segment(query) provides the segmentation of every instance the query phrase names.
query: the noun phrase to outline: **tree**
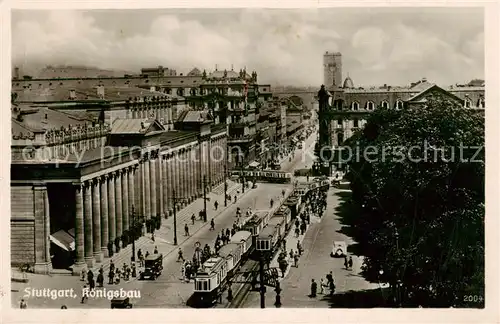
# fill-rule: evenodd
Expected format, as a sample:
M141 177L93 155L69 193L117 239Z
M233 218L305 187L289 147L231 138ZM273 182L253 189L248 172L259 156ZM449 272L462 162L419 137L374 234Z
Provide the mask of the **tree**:
M352 202L360 207L359 214L353 224L353 234L365 256L363 275L369 280L375 282L389 282L398 300L405 305L416 304L439 307L447 307L460 304L460 300L467 293L484 296L484 117L443 96L433 95L428 98L425 107L409 107L399 111L388 108L379 108L370 116L364 129L351 138L345 143L353 154L349 160L349 172L347 176L351 183Z

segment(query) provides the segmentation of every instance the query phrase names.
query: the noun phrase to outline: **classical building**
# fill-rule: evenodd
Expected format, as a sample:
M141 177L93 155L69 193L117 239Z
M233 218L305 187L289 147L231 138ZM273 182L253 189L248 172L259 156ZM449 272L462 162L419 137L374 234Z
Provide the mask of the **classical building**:
M168 216L173 212L173 192L184 200L178 208L201 196L205 185L209 187L223 182L225 174L227 134L225 125L215 125L209 113L181 111L177 118L168 105L172 98L166 94L146 93L151 96L130 100L110 101L106 92L103 99L87 98L85 94L68 92L63 95L70 99L63 102L49 96L38 102L23 102L22 94L14 95L12 107L11 174L11 261L13 265L31 264L37 273L48 273L61 252L53 243L62 235L71 240L65 248L74 261L73 265L57 265L61 267L71 266L76 274L84 265L91 266L102 261L108 256L108 244L120 239L131 225L132 209L139 219Z
M421 104L427 97L435 93L443 94L452 100L462 105L467 110L484 112L485 106L485 95L484 80L473 80L466 85L458 85L442 87L430 82L425 78L406 86L391 86L386 84L382 86L369 88L355 87L355 82L348 76L342 83L342 62L340 53L332 53L326 52L324 56L324 85L318 94L320 103L318 112L319 126L319 138L320 146L334 148L339 146L356 131L363 127L369 114L378 107L401 109L409 105Z

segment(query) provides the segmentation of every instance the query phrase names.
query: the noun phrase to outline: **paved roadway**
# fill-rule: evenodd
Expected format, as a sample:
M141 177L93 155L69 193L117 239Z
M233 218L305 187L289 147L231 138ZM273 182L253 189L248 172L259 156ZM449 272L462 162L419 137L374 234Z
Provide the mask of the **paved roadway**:
M328 299L319 294L317 298L309 298L311 278L319 283L321 278L326 280L325 276L329 271L333 271L336 283L336 293L376 288L377 286L366 282L359 274L362 260L353 255L353 270L348 271L343 268L343 259L337 259L330 257L333 241L345 241L349 245L353 243L352 239L338 232L342 228L335 210L339 203L339 198L336 193L341 191L337 189L330 189L327 199L327 207L325 215L317 222L311 222L303 242L305 253L300 259L298 269L293 266L281 284L282 291L281 295L282 307L295 308L309 307L314 308L324 308L329 307ZM250 292L240 308L260 308L260 296L258 292ZM266 299L267 307L273 307L275 295L274 291L268 288Z

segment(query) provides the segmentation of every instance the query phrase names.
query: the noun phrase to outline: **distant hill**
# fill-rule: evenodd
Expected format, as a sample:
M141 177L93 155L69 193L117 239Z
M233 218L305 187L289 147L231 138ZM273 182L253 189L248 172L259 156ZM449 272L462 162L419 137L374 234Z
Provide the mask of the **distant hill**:
M41 79L64 78L84 78L107 77L122 77L126 74L133 74L133 72L120 70L108 70L91 67L81 66L47 66L39 71L32 77Z

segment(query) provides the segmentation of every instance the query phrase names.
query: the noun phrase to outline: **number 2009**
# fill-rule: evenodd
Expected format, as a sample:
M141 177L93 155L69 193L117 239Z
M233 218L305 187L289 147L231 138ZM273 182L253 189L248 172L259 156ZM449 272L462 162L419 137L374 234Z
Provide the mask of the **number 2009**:
M483 297L482 296L474 295L466 295L463 300L465 301L463 302L481 302L483 301Z

